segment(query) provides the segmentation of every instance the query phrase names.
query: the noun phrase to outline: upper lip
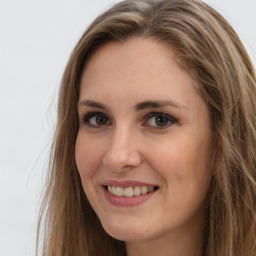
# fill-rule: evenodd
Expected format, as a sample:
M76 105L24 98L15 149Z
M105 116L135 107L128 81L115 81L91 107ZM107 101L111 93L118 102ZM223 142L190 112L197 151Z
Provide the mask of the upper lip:
M144 186L151 186L158 187L157 185L143 182L139 181L131 180L120 181L116 180L107 180L102 183L103 186L112 186L125 188L127 187Z

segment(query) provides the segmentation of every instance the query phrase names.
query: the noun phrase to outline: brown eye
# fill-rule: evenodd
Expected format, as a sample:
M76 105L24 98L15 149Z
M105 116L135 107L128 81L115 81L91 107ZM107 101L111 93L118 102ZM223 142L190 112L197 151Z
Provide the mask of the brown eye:
M155 123L159 126L166 126L167 125L169 121L166 117L158 116L156 117L155 118Z
M98 125L103 125L107 124L107 120L108 122L107 118L106 118L103 116L96 116L95 119L95 123Z
M168 127L173 124L177 123L177 121L176 119L172 117L167 114L163 113L149 113L151 114L147 115L147 119L146 126L150 126L154 128L156 128L163 129Z
M108 118L105 114L98 112L91 112L93 113L89 113L84 116L83 121L85 123L89 126L96 127L107 125L111 124Z

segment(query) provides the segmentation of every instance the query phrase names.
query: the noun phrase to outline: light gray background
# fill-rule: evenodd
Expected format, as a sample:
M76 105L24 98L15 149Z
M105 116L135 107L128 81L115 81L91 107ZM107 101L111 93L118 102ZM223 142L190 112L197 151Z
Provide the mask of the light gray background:
M56 103L58 88L62 73L71 50L86 27L98 14L109 7L115 1L107 0L0 0L0 134L0 256L20 256L35 255L35 234L40 195L42 187L51 137L55 121ZM242 39L254 63L256 59L256 0L205 0L209 4L217 9L231 23Z

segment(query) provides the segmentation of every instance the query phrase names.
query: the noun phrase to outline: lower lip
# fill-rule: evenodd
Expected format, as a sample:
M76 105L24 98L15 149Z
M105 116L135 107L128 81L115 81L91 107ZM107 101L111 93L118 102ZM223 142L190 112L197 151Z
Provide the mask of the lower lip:
M121 197L110 194L106 188L104 186L103 190L106 198L109 203L115 206L127 207L136 206L137 206L144 203L145 202L150 199L150 198L156 191L143 195L136 196L130 197Z

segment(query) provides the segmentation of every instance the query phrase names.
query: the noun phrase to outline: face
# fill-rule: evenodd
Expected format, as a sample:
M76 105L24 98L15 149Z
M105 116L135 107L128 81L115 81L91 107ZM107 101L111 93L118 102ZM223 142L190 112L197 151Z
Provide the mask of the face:
M129 242L157 239L184 232L202 225L206 197L211 179L210 162L210 140L211 134L209 113L206 104L195 89L194 82L190 75L178 65L173 51L167 46L149 39L134 38L123 43L119 42L111 42L98 49L87 63L82 75L78 110L80 122L75 151L76 162L86 196L100 220L104 228L109 234L117 239Z

